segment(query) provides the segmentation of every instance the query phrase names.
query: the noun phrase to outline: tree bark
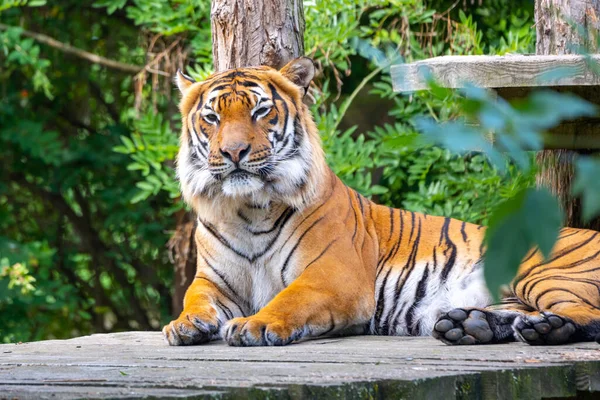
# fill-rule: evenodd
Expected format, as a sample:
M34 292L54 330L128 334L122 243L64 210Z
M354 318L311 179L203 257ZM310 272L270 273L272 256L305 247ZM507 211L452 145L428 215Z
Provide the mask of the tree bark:
M176 229L167 246L170 251L172 261L174 265L174 291L171 300L171 310L174 317L178 316L183 309L183 301L185 293L194 278L196 270L196 258L197 256L194 238L194 234L196 227L196 219L192 213L181 210L177 216L177 224Z
M213 62L216 71L222 71L227 69L248 66L267 65L276 68L280 68L293 58L304 54L304 45L303 40L305 27L302 0L213 0L211 11L212 34L213 40Z
M212 0L211 18L213 41L213 61L215 72L247 66L267 65L279 69L292 59L304 55L304 34L305 24L302 0ZM196 253L194 237L196 222L195 216L187 213L179 216L176 230L168 245L173 254L175 274L175 288L172 304L173 315L178 316L182 309L185 292L195 276L196 264Z
M561 55L584 52L597 52L598 44L594 39L600 27L600 0L535 0L536 39L536 55ZM571 186L574 174L573 162L578 153L585 153L585 151L578 151L560 150L545 150L538 153L536 157L539 168L537 179L537 185L549 188L552 193L557 196L565 214L565 226L600 230L600 218L585 222L581 216L581 201L571 197Z

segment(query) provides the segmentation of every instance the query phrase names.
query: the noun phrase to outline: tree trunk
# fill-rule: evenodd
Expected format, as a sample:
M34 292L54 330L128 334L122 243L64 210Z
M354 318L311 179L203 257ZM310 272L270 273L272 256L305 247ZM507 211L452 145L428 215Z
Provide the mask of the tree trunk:
M196 270L196 251L194 238L194 234L196 227L196 220L191 212L187 212L184 209L177 214L177 224L176 229L167 246L170 252L172 261L174 265L174 292L171 302L171 309L173 316L178 316L183 309L183 299L186 291L194 278Z
M302 0L212 0L211 16L213 43L213 60L215 71L222 71L227 69L248 66L266 65L276 68L280 68L292 59L303 55L304 51L303 41L305 24L302 4ZM173 255L175 274L175 290L172 303L173 316L178 316L182 309L185 292L195 276L196 264L196 252L194 238L196 219L189 213L179 216L176 230L169 243Z
M213 45L213 62L216 71L222 71L227 69L248 66L267 65L276 68L280 68L293 58L303 55L304 51L304 45L303 41L305 25L303 11L302 0L212 0L211 17Z
M536 40L536 54L541 55L560 55L576 53L597 51L599 45L593 40L600 27L600 0L535 0ZM549 188L552 193L558 197L559 201L565 212L565 225L567 226L600 230L600 218L584 223L581 213L581 203L579 199L572 198L570 194L574 172L573 161L579 152L564 150L545 150L538 153L536 158L540 169L536 180L538 185Z

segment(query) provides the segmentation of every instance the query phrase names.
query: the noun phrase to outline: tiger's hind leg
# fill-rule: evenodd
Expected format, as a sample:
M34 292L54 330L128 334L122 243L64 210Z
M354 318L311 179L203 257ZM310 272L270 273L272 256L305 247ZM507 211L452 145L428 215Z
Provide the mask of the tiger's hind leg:
M513 325L517 338L522 341L532 345L556 345L576 342L600 340L600 310L594 307L585 304L569 303L561 303L538 315L524 316L517 317Z
M498 306L485 308L460 308L454 309L442 315L435 324L432 334L435 338L447 344L456 345L489 344L503 343L515 341L513 325L517 319L532 313L539 314L539 313L516 301L504 303Z

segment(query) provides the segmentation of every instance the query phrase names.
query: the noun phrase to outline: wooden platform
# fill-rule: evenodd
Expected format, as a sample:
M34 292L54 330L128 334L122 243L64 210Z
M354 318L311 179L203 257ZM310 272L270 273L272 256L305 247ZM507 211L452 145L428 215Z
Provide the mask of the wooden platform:
M429 338L371 337L366 336L315 340L278 348L232 348L220 342L194 347L168 347L158 332L132 332L126 333L88 336L69 340L0 345L0 399L127 398L263 398L306 399L322 398L465 399L528 399L581 396L588 398L596 397L589 391L600 391L600 344L590 343L552 347L533 347L523 344L451 347Z

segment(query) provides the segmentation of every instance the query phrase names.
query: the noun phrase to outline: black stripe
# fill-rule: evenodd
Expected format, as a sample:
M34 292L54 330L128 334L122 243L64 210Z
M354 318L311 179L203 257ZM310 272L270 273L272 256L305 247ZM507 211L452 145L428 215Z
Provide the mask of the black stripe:
M568 264L560 266L552 267L547 266L536 273L532 274L529 278L530 280L524 284L523 288L520 291L527 300L531 294L531 293L537 284L540 283L549 278L548 276L544 276L536 278L531 278L533 277L552 270L563 270L572 268L586 263L594 259L600 255L600 250L594 254L590 256ZM565 275L572 271L563 272L563 276L567 276ZM571 273L577 274L582 273L579 271L575 271Z
M210 92L223 90L224 89L231 88L232 86L232 84L222 84L211 88L210 91Z
M442 270L441 278L442 282L446 281L448 276L456 262L457 248L455 244L450 240L449 235L450 218L446 218L442 230L442 235L440 239L440 245L443 237L445 241L447 247L450 251L450 255L447 259L446 263Z
M273 115L275 116L269 120L268 123L272 125L276 125L278 121L279 117L278 113L277 112Z
M285 134L285 130L287 127L289 116L289 109L287 103L279 94L273 84L269 83L268 86L271 91L272 98L274 103L278 100L280 100L284 110L283 126L281 130L281 136L275 135L274 140L281 141L283 137L283 134Z
M296 211L292 209L289 214L289 215L284 218L278 228L277 234L272 237L262 251L254 255L250 260L253 263L259 258L263 256L267 251L271 250L273 244L277 241L284 229L283 229L290 219L293 214Z
M354 242L357 232L358 223L358 219L355 208L352 203L351 190L348 186L346 189L348 195L349 207L352 212L354 216L354 228L352 238L352 242Z
M272 227L266 230L262 230L256 231L252 230L247 227L247 230L254 235L259 235L272 233L276 229L279 227L283 227L293 215L296 211L290 207L284 210L274 223Z
M203 105L204 95L205 91L202 91L199 98L198 105L196 107L196 112L201 109L201 108Z
M196 274L195 279L201 279L206 281L213 285L214 288L218 291L221 296L228 300L236 306L239 310L242 316L246 316L244 310L240 305L221 290L220 286L215 283L211 280L206 277L197 275Z
M331 188L329 193L326 198L322 201L320 205L318 206L306 216L303 220L299 222L295 229L292 232L287 238L284 243L288 243L293 236L303 223L306 221L314 214L319 210L329 201L333 194L337 185L337 180L334 180L334 181ZM283 249L283 247L280 251L280 253Z
M375 325L380 325L381 318L385 307L385 291L387 284L388 279L390 274L394 267L390 267L387 272L384 278L380 287L379 295L376 304L376 312L374 317L374 321ZM376 333L380 333L379 329L377 329Z
M582 283L594 286L597 290L598 291L598 295L600 295L600 281L599 281L592 279L564 276L553 276L555 275L547 277L548 280L556 280L569 282L574 283Z
M207 230L210 233L226 247L232 251L239 256L247 260L251 261L251 257L248 255L243 253L237 249L233 247L233 246L230 242L217 232L215 226L211 224L203 221L199 219L199 221Z
M237 213L238 217L248 225L251 225L252 223L252 221L247 217L243 214L241 210L238 210ZM246 228L248 228L247 226Z
M245 87L257 87L262 88L259 84L253 81L248 80L244 80L242 81L236 82L237 85Z
M401 210L399 210L400 215L399 217L400 223L400 227L399 238L385 258L381 260L380 261L377 267L377 277L387 262L395 255L399 248L401 244L403 236L404 219L403 219Z
M230 283L223 274L216 269L200 251L198 251L198 254L203 260L206 264L223 282L227 288L234 296L235 297L239 299L243 299L235 290Z
M284 140L281 148L286 148L290 140L290 136L286 136ZM294 151L293 147L292 149L291 147L288 152L284 155L280 156L283 158L286 158L290 153L291 155Z
M388 239L388 243L391 239L393 234L394 228L394 209L392 208L388 208L390 213L390 231Z
M293 131L294 139L294 144L293 149L296 150L300 147L301 143L301 139L303 138L304 130L301 122L298 116L296 116L294 122L294 133Z
M355 192L355 194L358 200L360 209L361 209L361 214L364 218L364 207L362 199L362 196L357 192Z
M215 299L216 305L218 307L221 309L227 318L227 319L231 319L233 318L233 314L230 309L217 299Z
M235 78L247 78L254 75L251 75L243 71L238 69L234 69L234 70L221 76L217 76L215 81L211 82L212 85L234 79ZM241 84L241 81L236 83Z
M392 311L388 315L388 330L390 325L391 325L396 314L400 315L396 311L403 288L415 268L419 244L420 244L421 232L421 221L419 218L418 223L417 234L415 238L411 252L407 261L397 281L396 286L394 300L392 307ZM399 286L398 284L406 270L406 275ZM387 331L386 334L390 334Z
M304 269L305 270L309 267L314 263L320 259L327 251L331 246L331 245L337 241L337 238L328 243L328 244L319 255L308 264L307 265Z
M555 306L559 304L568 303L575 304L579 304L579 302L574 300L559 300L549 304L546 309L550 309Z
M418 284L415 296L415 299L413 303L410 307L406 315L405 322L406 320L406 325L411 335L419 336L420 332L420 328L418 323L414 328L413 326L414 312L421 302L426 295L426 285L428 277L429 270L429 266L428 262L425 266L421 279Z
M521 264L525 263L531 259L536 253L537 255L537 248L533 248L533 250L532 248L523 260L522 260Z
M270 207L270 203L264 206L262 205L254 204L250 203L246 203L245 205L247 208L256 209L266 209Z
M569 289L556 287L557 288L550 288L543 291L538 294L535 304L535 309L540 309L539 303L542 297L547 294L554 292L565 292L570 294L574 296L580 300L579 302L587 305L594 309L600 309L599 307L593 304L583 297Z
M413 233L414 233L415 221L415 213L411 211L409 211L411 215L411 230L409 238L409 242L412 241Z
M515 287L523 279L531 272L538 267L544 264L548 264L557 260L575 251L584 246L593 240L597 236L599 232L594 232L588 239L576 245L562 250L556 253L548 260L531 266L528 270L521 273L516 277L513 284Z
M573 236L581 232L580 230L577 230L573 232L565 235L559 235L558 239L556 240L561 240L567 238L571 236Z
M464 243L465 242L467 241L467 235L465 230L466 222L463 221L461 227L461 232Z
M289 264L288 264L290 259L300 244L302 240L309 231L319 222L325 217L323 216L321 217L320 217L311 224L302 234L290 252L289 252L287 257L284 263L280 273L282 282L283 282L284 286L288 286L287 285L285 281L284 276Z

